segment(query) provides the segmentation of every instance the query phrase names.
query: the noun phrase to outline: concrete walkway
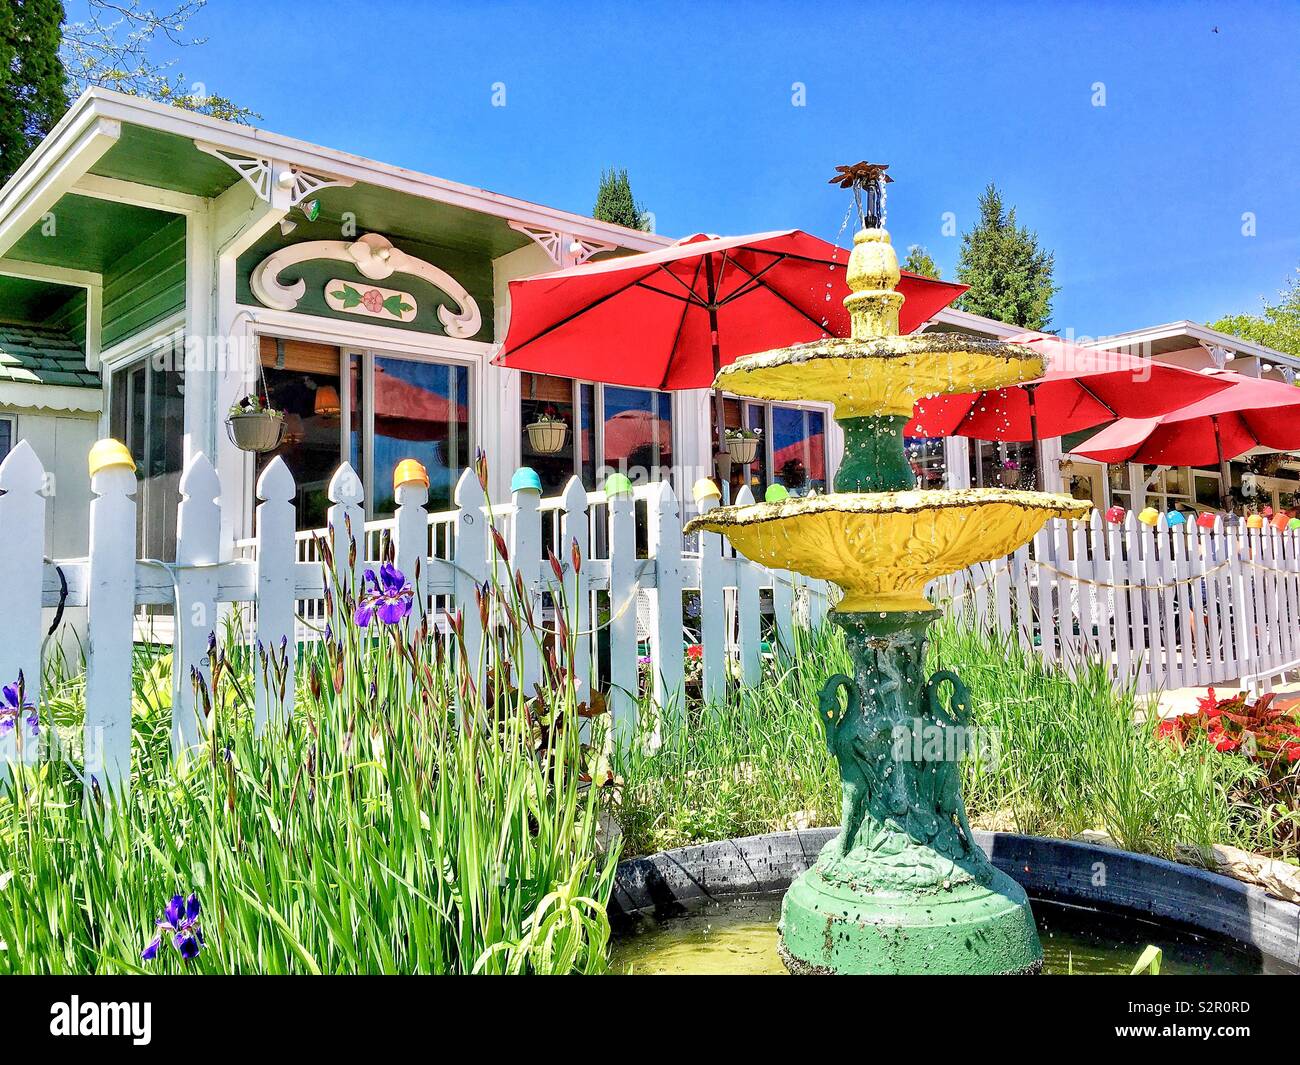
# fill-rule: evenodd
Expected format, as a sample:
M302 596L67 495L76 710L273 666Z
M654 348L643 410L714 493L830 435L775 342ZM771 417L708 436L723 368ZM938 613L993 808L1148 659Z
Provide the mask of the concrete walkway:
M1200 699L1206 696L1208 687L1187 687L1161 692L1159 696L1158 712L1161 718L1195 712ZM1278 707L1300 704L1300 681L1276 685L1273 690L1277 696ZM1213 684L1217 697L1224 698L1243 690L1244 686L1237 680Z

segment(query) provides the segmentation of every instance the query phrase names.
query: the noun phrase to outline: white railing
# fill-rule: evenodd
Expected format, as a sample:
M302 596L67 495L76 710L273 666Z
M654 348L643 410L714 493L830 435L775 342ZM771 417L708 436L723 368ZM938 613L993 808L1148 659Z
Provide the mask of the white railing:
M1031 543L1003 559L977 566L951 579L947 588L953 599L1040 652L1046 660L1074 668L1084 660L1103 660L1116 680L1132 680L1140 692L1240 681L1261 687L1281 672L1300 669L1300 530L1250 529L1240 522L1226 527L1220 517L1210 529L1189 522L1170 527L1162 514L1154 527L1137 522L1129 512L1122 525L1104 522L1096 511L1087 522L1050 521Z
M707 696L720 696L731 672L750 684L757 680L763 648L760 620L764 588L770 590L775 639L789 643L798 617L815 626L828 608L828 586L788 573L771 571L731 552L717 535L702 535L694 552L685 548L683 507L668 484L639 487L633 496L588 495L575 478L560 497L543 499L534 491L516 491L508 504L489 505L477 476L467 470L455 488L455 510L429 514L424 486L401 486L394 519L365 524L361 481L346 463L329 482L328 530L306 535L295 530L295 481L282 461L274 460L258 480L254 538L240 543L235 559L220 560L221 484L210 462L200 454L189 463L181 479L175 564L136 559L136 477L130 466L112 466L93 475L88 558L44 562L45 474L32 448L21 442L0 466L1 588L5 588L7 637L0 641L0 678L8 685L22 670L30 698L40 697L42 609L86 607L86 745L96 744L103 782L126 783L130 767L133 621L139 606L172 607L173 743L178 749L199 742L191 670L208 677L208 643L224 604L247 604L249 638L268 648L316 637L325 626L349 624L335 596L334 617L326 617L320 544L329 539L338 577L356 590L366 568L391 554L404 575L420 574L418 587L432 623L459 608L470 662L478 662L485 642L473 591L500 573L492 528L508 543L510 578L518 571L540 617L556 581L548 551L561 560L563 588L577 634L576 673L588 685L603 677L617 728L624 735L634 726L643 654L651 661L652 695L659 706L683 705L686 675L685 592L698 590L701 684ZM541 678L538 647L526 639L524 659L511 665L525 692ZM266 692L258 690L255 718L260 728L269 716ZM293 711L294 655L290 654L285 713ZM12 739L4 738L0 763L13 756Z

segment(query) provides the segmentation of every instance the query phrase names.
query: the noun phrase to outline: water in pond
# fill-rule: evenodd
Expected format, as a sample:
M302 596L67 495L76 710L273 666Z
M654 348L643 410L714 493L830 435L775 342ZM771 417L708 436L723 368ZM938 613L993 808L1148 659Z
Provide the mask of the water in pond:
M781 899L780 894L741 898L658 923L646 920L614 942L610 972L650 975L780 975L786 972L776 953ZM1128 974L1147 944L1163 948L1162 974L1245 974L1265 972L1262 963L1224 942L1208 939L1169 926L1046 900L1033 900L1033 908L1044 950L1046 974Z

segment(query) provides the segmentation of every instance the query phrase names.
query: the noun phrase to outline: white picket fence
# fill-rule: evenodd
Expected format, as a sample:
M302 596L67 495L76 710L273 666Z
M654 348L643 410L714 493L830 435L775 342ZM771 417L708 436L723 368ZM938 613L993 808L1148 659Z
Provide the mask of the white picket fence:
M508 503L489 505L478 478L468 471L456 486L454 510L429 513L423 486L402 486L394 519L365 524L360 479L344 464L329 484L329 529L336 565L353 587L391 544L399 570L419 577L432 624L460 606L472 662L484 642L473 592L493 575L493 527L499 531L541 617L556 583L547 551L561 559L565 599L576 606L577 672L589 684L602 675L620 735L634 729L641 656L649 652L654 700L662 707L682 706L686 672L685 591L698 590L702 693L719 698L731 676L746 684L758 679L763 651L762 609L769 594L775 639L790 642L797 618L816 626L830 604L827 585L738 558L715 533L683 538L684 507L668 484L637 487L633 495L588 494L575 478L559 498L519 490ZM221 484L209 460L197 455L182 476L175 563L136 558L136 475L121 466L94 475L87 559L45 560L45 473L30 446L21 442L0 465L0 582L5 604L0 654L0 683L25 675L29 698L40 700L43 607L86 607L86 743L106 781L122 785L130 779L133 620L142 605L173 608L173 743L179 749L199 741L190 669L208 676L208 642L224 604L245 604L251 638L269 648L315 638L327 622L338 628L349 619L325 616L318 537L295 530L294 481L283 462L274 460L258 481L255 533L228 561L220 558ZM1069 668L1100 657L1118 680L1134 679L1141 691L1268 677L1300 661L1300 532L1180 525L1105 524L1095 512L1089 523L1050 522L1030 544L1004 559L972 568L933 589ZM528 691L542 675L535 645L511 668ZM255 712L259 728L269 718L268 696L259 690ZM0 740L0 765L15 757L13 733ZM292 712L294 655L290 655L286 712Z
M1274 677L1300 669L1300 530L1249 529L1241 521L1226 527L1220 517L1210 529L1192 523L1169 525L1163 514L1155 527L1136 522L1131 511L1122 524L1107 523L1095 510L1087 522L1050 521L1032 542L1006 558L974 567L948 582L952 599L1040 652L1046 660L1075 668L1085 660L1104 660L1116 681L1133 681L1140 693L1238 680L1254 689L1267 689Z
M762 656L761 595L769 589L776 639L790 642L797 618L816 626L829 606L827 585L738 558L717 535L701 535L693 550L683 537L684 509L669 484L638 487L632 495L588 494L575 477L561 497L542 499L537 491L516 491L508 504L489 505L477 476L467 470L455 489L456 510L428 513L426 488L417 484L399 487L394 519L365 525L361 479L345 463L329 483L328 530L337 574L356 589L367 566L379 565L389 537L397 566L408 577L420 572L418 609L431 609L430 624L442 623L442 609L461 609L469 662L479 662L484 638L474 594L499 568L491 529L499 531L540 617L545 617L556 581L548 551L563 563L564 594L577 640L576 673L588 683L600 673L602 647L611 708L620 735L633 731L643 650L649 653L655 702L662 707L683 706L686 666L684 591L698 589L702 687L707 696L720 696L730 674L749 684L758 680ZM323 614L324 582L317 538L295 529L295 482L282 460L273 460L258 481L254 537L238 545L237 558L220 560L221 485L210 461L198 454L182 474L175 563L136 559L136 476L129 467L109 467L93 476L88 559L45 560L44 470L25 441L0 464L0 588L4 588L6 638L0 641L0 676L6 684L23 671L29 696L39 701L43 607L86 607L86 751L96 750L102 781L124 787L130 777L133 622L140 606L172 606L173 678L173 745L178 750L200 741L190 671L209 677L207 645L223 604L249 604L249 639L269 648L318 636L327 621L337 630L351 619ZM525 692L541 678L538 647L525 640L524 660L510 664ZM260 729L269 717L268 695L259 684L254 718ZM294 656L290 654L285 713L293 712ZM638 552L638 507L642 509L647 551ZM0 749L0 765L15 756L10 737ZM608 602L607 622L594 621L599 603Z

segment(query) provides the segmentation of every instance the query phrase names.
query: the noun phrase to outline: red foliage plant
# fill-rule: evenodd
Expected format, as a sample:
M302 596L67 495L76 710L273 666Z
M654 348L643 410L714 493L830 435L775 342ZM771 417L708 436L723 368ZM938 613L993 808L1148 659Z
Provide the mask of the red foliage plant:
M1159 720L1156 733L1184 745L1193 742L1209 742L1217 751L1241 753L1259 762L1289 764L1300 763L1300 707L1274 708L1275 693L1266 694L1251 702L1245 691L1221 700L1211 687L1207 695L1199 700L1197 712Z

